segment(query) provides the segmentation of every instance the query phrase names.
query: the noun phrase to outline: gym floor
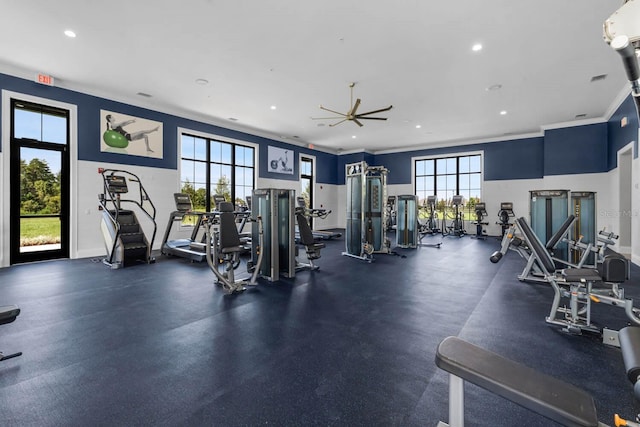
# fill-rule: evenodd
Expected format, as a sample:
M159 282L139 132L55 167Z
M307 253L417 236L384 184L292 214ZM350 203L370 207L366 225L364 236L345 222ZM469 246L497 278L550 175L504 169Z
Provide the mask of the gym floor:
M317 272L299 272L294 279L262 284L237 295L227 296L215 283L206 263L194 264L182 259L159 256L156 264L111 270L96 259L63 260L0 268L0 305L17 304L23 311L14 323L0 326L0 351L23 351L23 356L0 363L0 424L25 426L148 425L203 425L242 426L255 425L434 426L448 418L448 376L434 365L436 347L443 338L454 335L576 385L594 396L601 421L612 425L614 412L633 419L639 410L618 349L601 344L598 336L570 336L545 323L553 295L549 286L521 283L516 278L525 262L512 251L498 264L489 263L489 255L501 245L497 239L477 240L466 237L426 237L443 243L441 248L396 249L398 255L376 255L372 264L341 255L345 240L327 241ZM466 385L466 419L469 426L550 426L552 422L472 385ZM621 308L596 306L592 316L599 325L619 329L628 323ZM640 268L632 266L632 280L625 285L626 293L640 304Z

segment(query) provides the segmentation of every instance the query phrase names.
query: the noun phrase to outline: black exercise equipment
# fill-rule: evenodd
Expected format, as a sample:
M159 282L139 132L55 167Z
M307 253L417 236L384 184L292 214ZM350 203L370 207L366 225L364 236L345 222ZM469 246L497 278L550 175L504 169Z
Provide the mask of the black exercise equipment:
M322 208L311 208L306 206L306 202L303 196L299 196L295 199L297 200L297 205L296 212L298 208L302 209L302 212L307 219L307 223L312 218L326 219L332 211ZM341 232L326 230L319 230L311 229L312 233L314 239L330 240L334 238L338 238L342 236ZM296 233L296 239L299 239L298 233Z
M573 385L537 371L523 364L511 360L458 338L452 336L444 339L437 348L435 362L438 367L449 373L449 425L441 422L437 426L463 427L464 423L464 382L467 381L558 423L567 426L580 426L595 427L600 426L593 397L583 390Z
M501 202L500 209L498 213L499 222L496 222L496 224L501 226L501 238L503 238L506 232L513 224L510 220L515 217L513 210L513 202Z
M201 230L203 212L199 212L193 211L191 198L188 194L182 193L174 193L174 198L176 210L170 213L167 227L162 241L161 252L164 255L170 255L182 257L197 262L201 262L206 259L205 246L204 242L198 240L199 231ZM196 218L196 222L193 226L191 237L187 239L169 239L174 223L177 222L181 223L187 216L192 216Z
M246 285L255 285L262 261L262 252L261 248L263 244L262 219L257 217L259 239L257 241L260 246L258 250L259 255L255 266L250 260L247 264L247 271L252 272L250 280L242 279L236 281L234 273L240 263L240 254L246 250L241 241L236 224L236 217L233 204L229 202L221 202L217 205L218 212L203 214L203 224L206 231L205 252L208 265L227 294L244 291ZM223 271L219 271L221 266Z
M437 198L434 194L433 196L427 196L425 203L422 208L427 210L427 216L426 220L419 220L420 226L420 232L421 236L427 234L436 234L442 232L438 224L438 220L436 210Z
M484 225L488 225L488 222L483 222L484 217L487 216L486 205L484 202L477 202L474 207L474 211L476 219L473 223L476 227L476 234L470 237L478 239L486 239L487 235L484 229Z
M14 305L7 306L0 306L0 325L7 324L15 321L17 317L20 313L20 308ZM6 355L0 351L0 361L3 361L23 355L22 352L18 352Z
M530 251L528 266L534 266L540 277L538 281L550 284L554 291L554 296L549 316L545 319L547 323L564 327L565 331L576 334L582 333L583 331L602 334L601 330L591 323L591 304L600 303L623 308L628 318L634 324L640 327L640 310L633 307L633 300L624 297L624 291L620 285L628 278L629 267L628 260L622 256L611 251L609 255L605 256L599 269L587 268L571 268L557 269L554 259L523 217L517 219L513 230L508 233L515 235L515 227L523 234L519 246L525 245ZM562 298L567 299L567 305L560 307Z
M102 215L101 227L108 256L102 261L113 269L124 267L139 261L147 263L154 263L155 259L151 253L157 230L156 218L156 210L138 176L125 170L106 169L99 168L99 172L103 179L104 193L100 193L98 198ZM145 234L144 227L140 222L136 212L146 219L147 228L151 227L150 238ZM125 198L129 193L128 181L135 187L132 198ZM124 206L133 208L124 210Z
M296 220L298 225L300 243L304 246L308 263L303 263L299 261L296 262L296 269L308 268L311 270L319 270L318 266L314 264L314 260L318 259L321 257L320 253L321 249L325 247L325 244L320 242L316 242L310 226L304 213L304 208L298 207L295 211Z
M448 217L453 221L448 225L446 224L446 220L449 215L445 212L443 216L443 226L442 232L443 236L453 235L454 236L461 237L465 235L466 231L464 227L464 219L463 210L464 200L463 196L459 195L454 195L451 200L451 204L454 210L454 218Z

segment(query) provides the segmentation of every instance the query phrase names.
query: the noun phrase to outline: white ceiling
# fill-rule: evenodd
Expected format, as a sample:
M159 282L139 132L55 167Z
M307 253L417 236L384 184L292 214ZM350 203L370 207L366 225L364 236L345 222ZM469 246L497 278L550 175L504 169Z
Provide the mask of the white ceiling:
M602 40L602 22L623 4L621 0L540 0L525 2L510 0L459 0L455 2L418 0L330 0L316 1L286 0L59 0L0 0L0 72L33 78L36 72L51 74L59 86L300 144L311 144L334 152L364 149L373 152L488 140L513 138L565 123L585 123L604 120L627 91L627 82L619 56ZM358 113L394 105L392 110L377 116L388 117L388 121L364 121L362 129L351 121L329 128L335 120L311 120L327 116L318 105L345 112L350 108L349 83L355 81L354 98L362 98ZM71 39L62 34L65 29L74 29L78 37ZM591 83L592 76L607 75L606 79ZM478 53L470 48L478 42L484 46ZM209 81L205 86L196 83L197 78ZM486 90L493 85L502 85L499 90Z

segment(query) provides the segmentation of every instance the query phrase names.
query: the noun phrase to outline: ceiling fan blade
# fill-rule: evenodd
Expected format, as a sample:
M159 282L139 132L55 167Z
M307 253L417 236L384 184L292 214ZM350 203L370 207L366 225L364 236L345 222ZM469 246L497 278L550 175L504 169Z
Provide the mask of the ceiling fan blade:
M356 111L359 106L361 102L361 99L358 98L355 103L351 109L347 114L349 116L356 116Z
M340 116L346 117L346 114L333 110L327 108L320 105L319 108L323 110L331 112L339 115Z
M360 127L361 127L364 125L355 118L351 120L353 121Z
M327 120L338 119L342 119L345 117L343 116L334 116L330 117L311 117L312 120Z
M391 105L388 107L384 108L367 112L356 115L356 117L359 117L377 113L391 110L393 106Z
M354 120L358 119L361 120L387 120L387 118L375 117L362 117L358 116L353 119Z
M333 127L338 125L348 120L348 119L345 118L345 119L340 120L340 121L329 125L329 127Z

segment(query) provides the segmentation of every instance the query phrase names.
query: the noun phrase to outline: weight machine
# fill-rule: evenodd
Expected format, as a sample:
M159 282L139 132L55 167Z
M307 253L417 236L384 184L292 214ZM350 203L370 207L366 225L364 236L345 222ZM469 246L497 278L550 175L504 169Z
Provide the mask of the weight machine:
M413 195L400 195L396 197L397 222L396 231L396 246L403 248L416 248L418 244L418 213L417 196Z
M295 190L277 189L270 188L266 189L255 189L252 194L251 201L251 220L257 220L258 216L262 218L264 246L259 244L260 234L260 228L257 222L252 222L252 244L251 257L258 270L259 276L273 282L278 280L282 277L290 278L295 277L296 265L295 224L296 219L294 211L295 207ZM258 258L263 257L262 263L258 266Z
M391 253L389 240L386 235L386 209L384 205L387 199L387 179L388 169L382 166L369 166L365 161L346 165L346 181L347 201L346 224L346 250L341 254L372 262L374 253Z

